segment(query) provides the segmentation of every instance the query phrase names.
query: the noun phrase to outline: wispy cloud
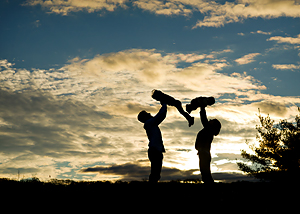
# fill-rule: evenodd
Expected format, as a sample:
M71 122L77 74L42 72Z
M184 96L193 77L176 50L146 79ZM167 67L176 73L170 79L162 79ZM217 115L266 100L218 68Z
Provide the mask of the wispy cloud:
M300 44L300 34L297 34L299 35L295 38L293 37L289 37L275 36L268 39L266 40L269 41L277 41L279 43L283 43L296 44Z
M255 31L257 32L251 32L251 34L257 34L270 35L273 33L271 32L266 32L259 30Z
M239 0L241 1L229 2L224 3L226 4L221 4L214 2L210 2L202 1L206 4L198 8L200 12L207 14L202 21L198 21L194 28L203 26L208 27L218 27L222 26L227 23L240 22L246 19L251 18L255 18L259 17L268 19L282 17L300 17L300 7L298 0L278 0L274 1L266 0Z
M190 3L186 1L168 1L150 0L143 0L139 1L133 1L133 5L134 5L144 10L146 10L154 13L160 15L168 15L166 16L175 15L179 15L188 16L192 14L193 10L187 7Z
M166 75L170 72L176 69L176 64L178 60L176 56L162 56L162 54L154 50L150 50L130 49L132 50L121 51L116 53L112 53L101 55L96 55L93 59L89 60L85 59L78 61L75 60L69 65L63 68L73 72L80 72L84 74L92 74L101 77L102 82L114 84L117 79L114 80L112 76L121 71L119 78L123 77L122 80L131 80L132 78L136 78L144 81L145 83L150 82L159 82L165 79Z
M300 50L300 45L299 47L300 41L300 34L299 34L295 37L291 37L285 36L287 37L277 36L271 37L266 40L269 41L276 41L276 42L281 44L284 43L291 46L293 47L291 48L298 49L299 52ZM272 66L274 67L272 68L284 70L285 69L289 69L293 70L295 69L299 69L298 65L289 64L277 65L277 64ZM300 56L300 51L298 54L299 58ZM284 48L286 48L285 46Z
M44 8L48 9L50 12L65 15L69 13L84 10L90 12L105 10L108 11L113 11L118 7L127 8L131 6L140 8L144 10L149 11L158 15L167 15L165 16L175 15L190 16L194 11L198 11L204 15L204 19L197 22L194 26L194 28L201 27L220 27L226 24L234 22L240 22L249 18L257 18L259 17L268 19L282 17L287 17L300 18L300 9L299 0L278 0L274 1L268 0L240 0L233 2L227 1L223 4L214 1L200 0L170 0L166 1L154 0L140 0L136 1L120 0L113 0L109 1L101 0L94 1L86 0L69 0L65 1L55 0L50 0L46 1L40 0L28 0L25 5L33 6L40 5Z
M44 8L48 9L51 13L55 13L64 15L68 15L68 13L72 12L76 12L84 10L90 13L102 10L113 11L118 7L126 7L125 3L129 0L109 0L111 1L101 0L94 1L88 0L69 0L65 1L57 0L46 0L48 1L40 0L29 0L23 5L33 6L40 5Z
M255 61L254 58L259 55L261 54L259 53L252 53L248 54L240 58L235 60L238 64L242 65L244 64L248 64L254 61Z
M273 64L272 67L278 70L295 70L300 69L300 65L290 64Z
M103 84L110 87L131 86L132 89L134 84L138 87L158 87L162 88L175 87L201 92L210 91L210 93L216 95L221 91L224 93L230 93L236 90L251 89L264 89L254 79L246 75L225 75L227 74L217 73L225 67L230 66L228 62L224 59L215 58L218 54L231 52L231 50L214 51L209 54L199 54L165 53L152 50L132 49L103 55L98 55L91 59L84 59L73 62L62 69L72 72L78 72L82 74L96 75ZM243 60L249 62L259 53L255 53ZM186 63L185 67L178 67L178 63ZM139 86L141 81L144 86Z
M35 20L37 21L33 22L33 25L37 28L41 26L41 24L40 20Z

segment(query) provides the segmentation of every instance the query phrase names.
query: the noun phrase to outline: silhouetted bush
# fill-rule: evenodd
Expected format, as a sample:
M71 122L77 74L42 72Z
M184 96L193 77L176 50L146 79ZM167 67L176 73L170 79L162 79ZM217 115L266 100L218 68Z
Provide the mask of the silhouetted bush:
M258 132L257 137L259 144L258 148L252 145L250 147L255 154L249 154L243 149L241 153L242 157L252 162L252 167L244 163L238 163L239 169L248 174L257 178L265 180L278 181L298 182L300 175L300 116L296 114L295 123L290 123L285 120L281 120L278 124L274 125L274 120L271 120L269 116L265 117L259 115L260 125L256 127ZM298 109L300 113L300 108L298 108Z

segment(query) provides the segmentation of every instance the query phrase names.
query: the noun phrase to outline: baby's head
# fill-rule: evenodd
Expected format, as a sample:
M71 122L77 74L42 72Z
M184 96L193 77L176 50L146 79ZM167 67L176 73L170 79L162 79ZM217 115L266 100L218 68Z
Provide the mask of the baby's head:
M152 115L144 110L140 112L137 117L140 122L145 123L147 120L152 118Z
M216 119L213 119L209 121L210 126L212 129L213 134L216 136L218 135L221 129L221 125L220 121Z

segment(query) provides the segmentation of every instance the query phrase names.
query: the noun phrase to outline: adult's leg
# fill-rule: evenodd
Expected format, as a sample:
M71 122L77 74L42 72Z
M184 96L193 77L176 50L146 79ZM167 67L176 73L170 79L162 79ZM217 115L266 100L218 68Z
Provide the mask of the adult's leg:
M157 183L160 178L161 178L160 174L161 174L162 165L163 161L163 156L162 152L159 151L155 149L151 148L149 148L148 151L148 157L151 163L151 172L149 178L149 182L153 183Z
M214 183L214 181L212 177L210 167L211 157L209 153L205 152L199 152L199 156L200 164L199 162L201 174L202 178L202 181L207 184L208 183Z

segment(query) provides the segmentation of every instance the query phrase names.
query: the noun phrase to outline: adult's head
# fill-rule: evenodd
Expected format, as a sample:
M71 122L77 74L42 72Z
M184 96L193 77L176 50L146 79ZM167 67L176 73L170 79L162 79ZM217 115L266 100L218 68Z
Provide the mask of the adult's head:
M137 117L140 122L144 123L148 120L154 117L149 113L144 110L140 112Z
M217 136L219 133L221 129L221 125L220 121L216 119L213 119L209 121L210 126L212 129L214 135Z

